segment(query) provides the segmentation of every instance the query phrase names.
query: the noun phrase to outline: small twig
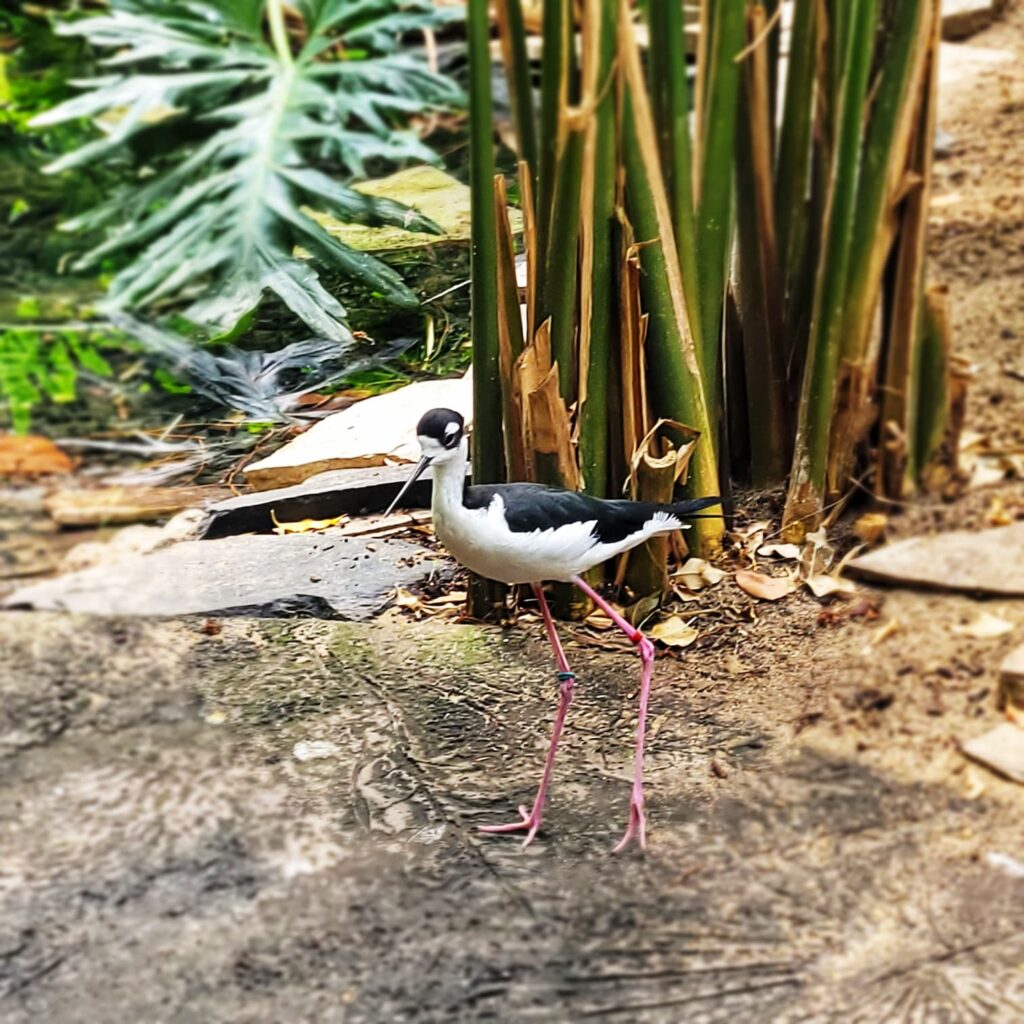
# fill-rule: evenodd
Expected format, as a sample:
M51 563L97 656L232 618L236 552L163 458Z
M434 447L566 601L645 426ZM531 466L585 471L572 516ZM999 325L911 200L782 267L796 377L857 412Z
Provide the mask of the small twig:
M734 63L741 63L763 43L781 17L782 11L781 3L774 13L767 21L762 29L754 39L742 50L733 58Z

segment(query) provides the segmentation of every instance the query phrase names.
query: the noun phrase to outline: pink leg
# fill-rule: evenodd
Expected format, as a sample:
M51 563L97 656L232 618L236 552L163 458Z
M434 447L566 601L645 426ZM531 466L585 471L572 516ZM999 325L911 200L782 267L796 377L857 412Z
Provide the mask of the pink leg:
M533 589L539 603L548 636L555 654L559 668L560 692L560 701L553 728L552 735L541 779L532 809L528 812L524 804L519 807L520 821L508 824L491 826L480 826L481 831L492 833L510 832L526 829L528 833L522 845L525 849L533 840L542 822L544 808L558 744L572 697L575 678L569 667L541 586L533 583Z
M646 821L644 809L643 771L645 731L654 659L654 645L640 631L629 623L582 578L577 576L572 581L600 607L637 647L642 660L641 682L635 755L634 778L631 797L629 822L624 836L612 851L618 853L625 849L635 835L642 850L646 845Z

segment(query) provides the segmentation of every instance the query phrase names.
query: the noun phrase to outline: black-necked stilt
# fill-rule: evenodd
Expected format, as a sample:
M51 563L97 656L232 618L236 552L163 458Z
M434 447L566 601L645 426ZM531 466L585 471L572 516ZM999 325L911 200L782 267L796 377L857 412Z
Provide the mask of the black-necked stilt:
M624 849L636 835L642 848L645 844L643 769L645 727L654 657L654 645L585 581L582 575L595 566L660 534L684 528L683 519L702 509L721 503L719 498L706 498L666 505L620 500L603 500L567 490L530 483L465 486L468 446L462 416L451 409L432 409L422 417L416 429L423 456L387 512L394 510L407 490L429 465L433 468L432 512L436 535L455 558L476 574L509 584L530 584L537 599L558 666L560 701L539 787L531 810L520 806L521 821L482 828L488 832L528 831L523 846L531 843L541 824L555 754L571 699L575 678L569 666L543 593L542 580L572 582L593 600L637 647L642 661L641 685L633 783L628 828L614 852Z

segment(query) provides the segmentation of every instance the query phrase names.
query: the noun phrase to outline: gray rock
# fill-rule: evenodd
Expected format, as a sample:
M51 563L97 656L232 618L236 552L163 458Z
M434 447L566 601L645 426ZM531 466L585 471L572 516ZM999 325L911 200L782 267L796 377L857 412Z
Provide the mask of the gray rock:
M4 606L107 615L167 616L197 614L246 614L264 617L300 615L357 620L371 617L397 585L407 586L429 575L434 557L425 549L402 540L333 537L329 534L247 535L212 541L189 541L149 554L132 556L109 565L100 565L21 588L5 599Z
M208 516L201 529L202 535L211 539L246 532L270 531L273 527L271 512L281 522L334 518L342 514L357 515L384 510L408 479L412 467L408 465L344 469L321 473L295 485L256 492L224 500L207 508ZM429 468L403 497L402 509L429 507L432 488L431 472Z
M1024 521L1010 526L976 531L953 531L900 541L854 559L847 565L850 572L859 576L888 583L942 590L1024 597Z

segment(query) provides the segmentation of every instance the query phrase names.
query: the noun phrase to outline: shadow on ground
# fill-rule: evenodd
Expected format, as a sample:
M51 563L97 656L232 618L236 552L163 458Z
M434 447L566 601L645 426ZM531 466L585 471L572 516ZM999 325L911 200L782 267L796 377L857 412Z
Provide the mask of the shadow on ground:
M0 693L0 1011L5 1022L191 1022L575 1021L593 1018L637 1022L1007 1022L1024 1020L1024 883L968 852L970 836L996 822L994 807L935 785L906 785L793 742L728 713L723 695L660 660L652 712L656 730L648 763L651 842L646 857L608 854L626 821L635 667L626 655L577 651L580 686L542 840L524 854L513 837L481 836L474 826L507 819L532 790L555 699L555 683L540 647L521 633L439 624L266 621L113 621L15 613L0 620Z

